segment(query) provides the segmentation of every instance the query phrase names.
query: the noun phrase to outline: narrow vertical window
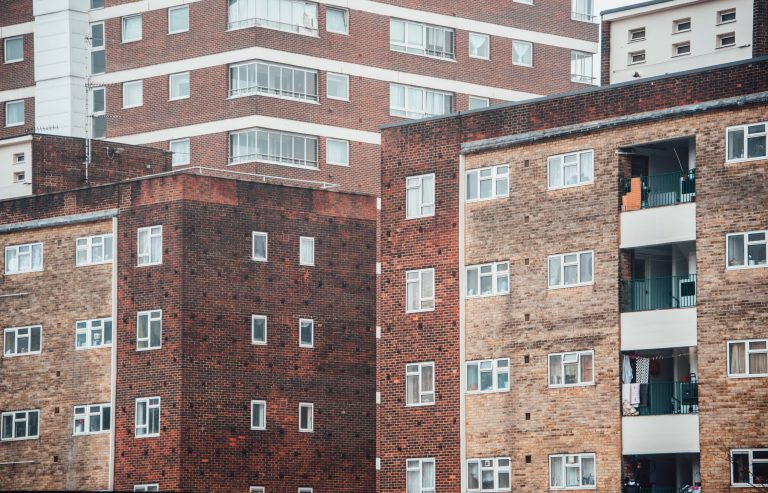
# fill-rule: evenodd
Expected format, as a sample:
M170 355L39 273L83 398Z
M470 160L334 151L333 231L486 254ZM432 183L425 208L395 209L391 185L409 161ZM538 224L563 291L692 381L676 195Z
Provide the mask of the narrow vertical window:
M314 408L313 404L309 403L300 403L299 408L299 432L314 432Z
M142 40L142 17L140 13L136 15L126 16L122 18L122 42L124 43Z
M300 319L299 324L299 346L302 347L312 348L314 345L314 321L311 319Z
M25 104L24 100L19 100L17 101L10 101L5 103L5 126L10 127L23 125L25 121Z
M172 154L172 165L176 166L188 164L190 163L190 139L188 138L183 139L173 140L169 142L169 150Z
M139 228L138 231L137 252L138 266L144 266L157 265L162 263L162 226L154 226Z
M106 90L103 86L99 88L93 88L91 91L92 107L92 111L91 115L92 123L91 127L92 137L98 139L105 138L107 130L106 105Z
M162 342L162 310L153 310L149 311L138 312L137 317L137 350L160 349Z
M252 400L251 403L251 430L266 430L266 400Z
M190 95L190 76L189 72L173 74L169 75L169 100L173 101L174 100L187 99Z
M406 406L415 406L432 405L435 401L435 385L434 362L427 362L423 363L415 363L406 365Z
M413 312L430 311L434 310L434 269L428 269L414 270L406 272L406 312Z
M91 47L91 54L90 58L91 66L91 74L98 74L105 73L106 69L105 52L105 41L104 22L99 22L91 24L91 37L90 41Z
M4 38L4 63L12 63L19 62L24 60L24 42L23 36L19 36L15 37Z
M152 397L148 398L136 398L135 437L156 437L160 435L160 397Z
M124 109L143 106L143 80L136 81L124 82L122 86L123 90L123 107Z
M300 239L300 265L307 266L315 266L315 242L314 238L310 237L305 237L301 236Z
M264 232L252 232L252 259L255 261L262 261L266 262L268 258L268 233Z
M252 315L252 343L262 345L267 344L267 317L263 315Z
M434 216L435 208L435 173L416 176L406 177L406 219L412 219L424 217Z
M174 34L189 31L189 5L182 5L184 6L173 7L168 9L168 34Z

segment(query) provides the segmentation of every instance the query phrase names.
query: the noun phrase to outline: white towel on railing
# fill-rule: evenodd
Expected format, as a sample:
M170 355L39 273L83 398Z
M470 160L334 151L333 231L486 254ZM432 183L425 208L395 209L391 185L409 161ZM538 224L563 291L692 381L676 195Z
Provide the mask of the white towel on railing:
M636 383L631 383L633 384L629 384L629 400L630 404L634 406L640 404L640 384Z

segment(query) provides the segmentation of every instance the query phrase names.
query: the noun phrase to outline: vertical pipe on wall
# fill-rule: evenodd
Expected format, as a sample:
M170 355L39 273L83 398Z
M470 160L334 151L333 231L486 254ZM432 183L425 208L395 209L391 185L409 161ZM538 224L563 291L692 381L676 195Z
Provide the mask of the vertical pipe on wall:
M110 400L112 408L112 424L110 433L108 487L110 491L114 490L115 445L116 423L116 382L117 360L117 329L118 325L117 320L117 298L118 250L117 246L118 242L118 216L112 217L112 231L113 239L112 246L113 250L112 271L112 326L113 328L111 354L111 396Z
M465 232L464 228L465 182L465 156L459 155L459 204L458 208L459 214L458 237L459 281L459 310L460 350L459 358L460 366L459 370L460 378L460 464L461 492L467 491L466 462L466 416L465 393L466 386L465 357L465 289L466 280L464 250Z

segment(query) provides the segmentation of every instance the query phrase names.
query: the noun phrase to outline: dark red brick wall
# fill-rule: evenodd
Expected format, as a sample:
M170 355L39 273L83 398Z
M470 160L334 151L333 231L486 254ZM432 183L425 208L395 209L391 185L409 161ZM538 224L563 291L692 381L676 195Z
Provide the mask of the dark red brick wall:
M33 15L32 0L0 0L0 12L3 14L0 17L0 27L33 21L34 19Z
M34 98L24 98L25 122L23 126L5 127L6 115L6 102L0 102L0 139L5 138L14 137L27 134L34 133L35 117L35 102Z
M3 62L5 54L4 52L5 44L3 39L0 39L0 91L35 86L34 71L34 35L30 33L23 35L23 61L11 63L7 64ZM2 4L0 6L0 11L5 15Z
M753 57L768 56L768 0L754 0L753 9Z
M600 59L600 85L610 85L610 45L611 23L607 21L603 21L600 26L600 46L601 50Z

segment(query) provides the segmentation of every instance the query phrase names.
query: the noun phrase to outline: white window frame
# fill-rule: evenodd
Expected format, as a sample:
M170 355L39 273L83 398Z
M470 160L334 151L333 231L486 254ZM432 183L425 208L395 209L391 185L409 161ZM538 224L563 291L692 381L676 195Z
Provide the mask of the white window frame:
M690 17L685 18L677 19L673 21L673 34L689 32L691 31L692 21ZM685 29L680 29L680 25L688 23L689 27Z
M259 128L233 132L229 133L229 144L230 148L229 165L234 165L253 162L258 162L296 168L315 170L319 170L319 160L318 137L302 134ZM282 156L283 147L281 143L276 154L270 152L272 136L279 136L281 142L283 138L299 138L304 140L304 159L298 159L294 156ZM234 138L240 139L253 140L253 153L242 156L234 156L233 151L233 142ZM267 154L260 154L258 147L259 133L266 133L268 145ZM306 151L308 145L312 145L314 149L314 161L309 160ZM295 141L291 141L291 149L293 153Z
M73 406L73 436L90 435L110 432L113 419L111 403L99 404L77 405ZM95 431L91 430L91 417L99 416L99 430ZM83 429L85 431L77 432L77 424L78 419L82 419L84 423ZM109 420L108 425L105 429L105 410L109 411ZM78 412L78 408L83 408L82 412ZM97 412L92 409L97 407Z
M435 406L435 383L436 379L435 372L435 362L416 362L406 364L405 369L405 399L406 407L412 407ZM418 376L418 402L408 402L409 395L409 376ZM431 368L432 381L431 382L431 391L427 391L423 390L424 386L423 381L425 368Z
M753 123L728 127L726 129L725 140L726 144L725 154L726 162L733 163L760 160L768 158L768 121L763 122L757 122ZM729 133L733 131L741 131L743 134L742 145L743 153L743 157L731 159L729 157L730 154ZM748 140L762 137L766 140L766 154L762 156L748 157ZM749 127L759 126L764 125L762 132L749 133Z
M26 106L24 100L16 100L12 101L7 101L5 104L5 127L12 127L21 126L25 124L26 116ZM19 122L9 122L9 117L10 113L9 110L9 106L17 105L20 104L22 108L22 120Z
M432 463L432 470L434 474L431 483L436 486L436 462L434 458L408 458L406 461L406 489L407 493L436 493L436 487L423 487L423 479L424 469L423 464L428 463ZM408 472L418 472L419 478L419 490L414 492L407 490L408 480Z
M142 351L157 350L162 348L163 316L163 309L156 309L154 310L137 311L137 329L136 333L137 341L137 351ZM152 322L159 322L160 326L160 344L156 346L152 346ZM147 337L139 337L139 326L141 317L147 317ZM140 342L146 342L146 347L141 347Z
M639 51L628 52L628 58L627 65L631 66L632 65L637 65L646 63L646 54L645 50L637 50Z
M279 99L318 104L319 100L319 75L317 70L258 60L229 64L228 75L229 79L228 94L229 98L247 97L253 95L271 97ZM285 77L290 79L292 88L298 74L304 81L304 92L298 92L283 86L283 71L290 74ZM243 69L248 85L244 87L239 87ZM259 73L266 70L266 86L263 80L259 81ZM271 72L279 72L277 79L272 78ZM272 85L275 80L279 81L279 85ZM309 91L309 87L313 87L313 91ZM238 73L233 77L234 72Z
M762 448L755 449L730 449L730 461L731 466L730 471L730 485L736 487L742 487L759 488L768 487L768 479L765 484L741 483L733 483L734 461L733 456L747 454L749 461L749 467L748 476L752 482L755 479L754 474L754 464L759 463L763 464L768 463L768 459L754 459L754 452L768 452L768 449Z
M452 113L455 97L454 93L401 84L390 83L390 116L394 116L412 119L416 119L433 116L440 116ZM444 106L446 97L450 97L450 108L446 111L442 113L427 113L427 100L430 95L433 97L439 97L443 99ZM408 95L409 91L416 91L421 92L422 110L410 109L408 106L410 99ZM402 88L404 96L404 107L393 106L392 93L392 88Z
M347 35L349 34L349 22L350 18L348 9L334 6L326 6L326 31L332 33ZM340 12L343 14L345 21L345 30L343 31L336 30L329 28L328 17L328 13L332 11Z
M161 428L161 397L157 396L152 397L136 398L135 403L135 438L151 438L160 436ZM157 431L150 433L150 414L153 409L157 409L158 416L157 425L158 423ZM145 417L145 424L141 425L139 423L139 403L145 403L146 416ZM139 429L146 429L146 433L140 434ZM154 399L158 402L153 403Z
M456 60L456 30L449 27L441 26L395 18L390 18L390 51L410 54L427 57L440 60ZM452 45L449 51L440 52L444 55L432 53L428 53L428 48L429 30L436 32L443 36L449 31L452 35ZM402 23L405 36L405 40L402 42L393 40L391 35L392 27L395 23ZM409 34L409 26L418 26L421 32L420 39L410 39Z
M480 110L486 108L490 106L490 98L483 97L477 96L471 96L471 94L468 98L468 110ZM473 101L481 102L482 104L473 108Z
M731 233L726 234L726 245L725 260L726 270L740 270L762 268L768 268L768 230L756 230L754 231ZM729 265L730 251L730 237L742 236L743 248L742 254L744 260L744 264L731 266ZM767 262L764 264L749 265L748 254L749 246L758 246L761 245L765 245L766 251ZM750 241L748 239L750 234L764 234L764 240Z
M732 48L737 46L736 33L734 32L730 32L728 33L718 34L716 38L716 49L721 49ZM734 39L733 43L724 44L724 40L731 37Z
M106 137L107 124L106 123L106 88L102 86L103 87L95 87L91 89L91 102L93 110L91 114L91 138L100 139ZM98 111L95 111L97 95L101 93L102 105L101 103L102 109ZM103 133L97 133L97 121L103 122Z
M113 234L109 234L95 235L77 238L75 243L76 245L76 266L79 267L104 264L112 263L114 255L114 246ZM93 251L100 247L102 250L102 261L97 262L93 260ZM85 258L81 263L80 256L81 251L85 253ZM111 248L106 248L108 241L111 243Z
M249 491L249 493L265 493L265 488L260 486L250 486Z
M466 202L476 202L495 199L509 196L509 176L510 166L506 164L474 169L466 171L465 179L467 184L465 192L466 194ZM481 197L482 182L491 181L491 195L487 197ZM475 197L470 199L470 178L476 175L476 185L473 190ZM502 184L505 179L507 183L504 193L498 193L498 187Z
M727 374L729 378L759 378L768 377L768 372L764 373L750 373L750 357L754 354L768 354L768 339L743 339L741 340L730 340L726 342L727 370ZM731 354L730 347L737 344L744 344L744 359L745 369L744 373L731 373ZM766 343L767 349L750 349L750 343L759 343L761 342Z
M150 484L142 484L134 485L134 487L133 491L136 492L140 492L159 491L159 484L157 483L154 483Z
M646 36L647 32L645 27L641 27L628 30L628 42L631 43L638 42L646 40ZM635 38L634 35L642 32L642 36Z
M525 41L519 40L513 40L513 44L512 49L513 49L512 56L512 62L514 66L533 67L533 52L534 46L532 42ZM529 49L528 53L530 54L530 63L524 63L524 61L516 61L515 45L527 45Z
M691 45L690 41L685 41L679 43L673 44L673 57L677 57L691 55ZM688 51L683 53L679 53L680 49L684 47L688 47Z
M510 274L508 261L488 263L466 266L465 271L466 299L489 297L509 294L510 290ZM469 281L470 271L477 271L476 294L470 294L470 288ZM490 293L483 294L481 291L482 279L490 276L492 285ZM506 278L506 289L499 289L499 281ZM485 270L490 270L490 272L482 272Z
M4 271L6 275L12 275L36 272L42 272L44 269L44 246L42 242L37 242L33 243L7 246L5 249L4 264ZM19 268L19 257L22 255L29 255L29 269L21 270ZM40 252L40 263L36 268L33 263L34 256L33 253L34 249L39 246ZM14 270L10 270L9 253L11 251L15 251L16 261ZM22 250L28 250L28 252L22 252Z
M131 81L127 81L122 84L122 108L125 109L134 108L143 106L143 80L135 80ZM139 91L138 103L130 104L126 104L126 87L133 87L138 85Z
M467 483L467 492L492 492L511 491L512 476L511 475L511 457L497 457L495 458L477 458L467 459L466 463ZM483 471L492 471L494 479L494 487L485 490L482 486ZM471 487L469 483L470 479L470 465L476 465L478 472L478 488ZM500 476L506 473L508 480L509 487L500 487ZM507 461L507 467L498 465L500 461ZM490 461L490 466L485 464Z
M306 433L314 433L314 403L301 402L299 403L298 426L299 432ZM309 411L307 416L308 418L308 426L302 426L302 409L308 409Z
M318 37L318 22L319 16L318 3L304 0L284 0L276 2L278 9L277 15L270 19L268 11L264 16L264 10L267 5L267 1L247 0L240 0L240 10L245 10L247 14L253 14L236 20L232 20L233 9L231 5L228 6L227 19L227 30L229 31L254 27L259 27L308 36ZM314 8L313 17L309 17L311 26L306 24L306 20L302 17L302 23L293 23L296 21L293 16L297 6L302 7L303 16L307 15L307 7ZM282 22L283 18L281 7L291 11L290 23Z
M597 479L598 476L596 454L594 453L579 453L577 454L555 454L549 455L549 474L548 481L550 486L549 490L592 490L596 489ZM578 457L579 481L581 484L583 477L581 472L582 466L582 462L584 458L592 459L594 464L594 485L569 486L565 486L565 482L567 466L566 465L567 457ZM552 485L552 463L554 458L561 458L562 470L563 486L556 486Z
M350 159L349 154L350 150L349 141L337 139L327 138L326 141L326 163L330 165L343 166L349 166L349 161ZM336 161L331 160L328 150L329 152L330 143L335 143L344 145L346 149L346 162Z
M168 89L169 101L174 101L186 99L190 99L191 89L191 83L190 72L181 72L179 73L169 74L168 79ZM186 77L187 93L177 96L173 96L172 92L173 88L173 83L174 79L181 77Z
M726 24L737 22L736 8L731 8L727 9L721 10L717 12L717 25L721 25ZM723 16L733 14L733 19L723 20Z
M349 101L349 75L329 72L326 72L326 98L343 101ZM330 94L330 87L329 80L331 77L335 77L346 80L345 81L346 94L343 96L335 96Z
M516 3L519 3L527 5L534 5L534 0L512 0Z
M268 319L266 315L252 315L251 320L251 343L254 345L267 345L268 341L268 331L267 333L268 325ZM257 340L255 337L255 322L258 320L263 320L264 324L264 336L263 340Z
M178 5L180 6L171 7L167 9L168 17L168 33L169 35L181 33L189 31L189 5ZM172 12L179 10L186 10L187 14L187 24L186 28L182 29L175 29L177 30L172 29L171 20L172 16Z
M191 161L191 155L190 138L183 138L169 141L169 150L172 154L172 165L175 166L188 165ZM173 151L174 144L184 144L185 142L187 151L186 153L178 151ZM181 161L177 160L176 156L180 156Z
M467 361L465 365L465 372L467 384L465 391L467 395L492 393L509 392L511 387L510 378L510 358L497 358L499 359L479 360ZM478 376L477 380L478 384L478 388L474 390L469 389L469 379L470 367L476 367ZM491 388L483 390L481 384L483 373L491 372L492 383ZM507 385L503 389L499 384L499 375L507 374ZM498 364L502 361L506 366Z
M250 429L257 431L262 431L267 429L267 400L251 400ZM263 412L262 415L262 423L254 425L254 408L257 406L262 407Z
M298 332L299 347L306 348L314 348L314 343L315 339L314 334L314 320L310 319L300 318L299 321L299 334ZM306 324L304 323L309 323L310 329L311 341L308 343L302 341L302 324Z
M38 439L40 430L40 409L28 409L26 410L20 410L4 412L0 415L0 441L17 441ZM37 433L33 435L29 435L29 417L31 413L37 413ZM18 422L26 422L26 435L23 437L16 437L15 434L16 428L15 424ZM7 438L4 436L6 418L9 414L12 418L11 438ZM24 413L26 415L22 418L17 418L16 414Z
M300 266L315 266L315 237L300 236ZM305 255L305 246L309 248L308 255Z
M9 37L4 39L3 51L4 55L4 63L7 64L16 63L24 61L24 36L15 36L13 37ZM9 42L18 40L21 40L21 58L11 59L8 58L8 46Z
M417 313L435 311L435 291L436 287L435 280L435 268L426 268L424 269L415 269L406 271L406 313ZM419 308L412 308L408 307L408 290L413 284L418 291L418 300ZM424 275L432 275L432 296L424 296L423 291L423 287ZM418 279L408 279L414 275L418 275Z
M484 60L490 60L490 44L491 40L490 35L482 33L469 32L469 41L468 45L469 57L472 58ZM482 56L478 54L472 54L472 37L484 38L487 42L487 50L488 52L486 56Z
M161 224L153 226L138 228L137 233L137 266L141 267L159 265L163 263L163 228ZM159 237L160 239L159 252L156 252L156 256L152 251L152 239ZM141 243L140 238L144 233L147 237L145 244L148 247L142 252L140 248Z
M25 180L26 173L25 171L21 171L19 172L15 172L13 175L13 182L16 183L23 183Z
M595 386L595 361L594 350L581 350L579 351L572 351L553 353L549 353L547 359L547 366L548 388L563 388L576 387ZM566 363L566 356L575 355L578 366L578 383L565 383L565 364L573 364L573 362ZM550 360L556 357L560 357L560 367L563 383L552 383L551 366ZM590 355L592 363L592 381L583 381L582 355Z
M29 326L25 326L4 328L3 333L3 358L14 357L19 357L31 355L37 355L41 354L43 345L43 332L42 325L33 325ZM32 346L32 332L34 328L39 330L40 337L39 349L35 351L31 350ZM19 352L18 347L19 337L27 339L27 346L29 350L25 352ZM6 347L7 339L7 334L13 333L13 351L9 353L9 348ZM26 334L20 336L18 332L25 329Z
M298 493L313 493L313 488L304 487L300 487L298 490Z
M590 11L588 13L582 12L577 11L577 5L580 0L572 0L571 7L571 19L576 21L592 23L594 18L594 4L593 0L581 0L588 3Z
M415 219L427 217L433 217L435 214L435 173L426 174L406 177L406 219ZM408 200L408 191L412 189L418 190L418 203L414 206L419 209L420 214L412 215L409 214ZM432 188L433 194L431 198L431 202L425 199L424 194L423 187L425 179L432 179Z
M143 23L142 14L141 13L137 14L134 14L121 17L121 43L127 43L134 42L142 40L143 36ZM134 38L126 38L126 20L138 18L140 26L139 31L138 37Z
M75 350L83 350L101 347L111 347L114 336L114 325L111 317L86 320L79 320L75 322ZM93 333L101 331L101 341L98 345L93 343ZM79 347L77 343L79 335L85 335L85 344ZM107 331L106 326L108 322L110 325L110 334L108 343L106 335Z
M549 156L547 160L547 190L556 190L566 188L589 185L594 183L595 169L595 155L593 149L590 149ZM565 185L565 170L566 164L565 159L572 156L576 156L576 173L577 179L576 183ZM590 179L587 181L582 181L581 159L582 155L590 155L591 168ZM551 185L550 166L553 160L559 160L560 170L560 183L555 185Z
M268 262L268 244L269 244L267 232L260 232L252 231L252 239L251 260L259 262ZM265 254L263 258L256 256L256 249L255 249L257 237L264 238L264 242L265 246L264 252Z
M94 69L94 62L93 64L94 57L93 53L98 52L104 53L105 49L106 40L105 39L105 25L103 21L91 23L89 27L91 36L90 41L90 49L91 55L89 59L89 63L90 65L89 69L91 74L100 74L105 72L96 72L92 69ZM93 30L95 26L101 26L101 45L95 45L94 42L95 38ZM106 69L106 58L105 60L105 71Z
M589 84L594 84L595 79L594 74L594 54L588 52L584 52L576 50L571 50L571 81L574 82ZM589 74L585 73L579 73L579 69L584 68L589 64ZM575 67L578 70L574 70Z
M547 259L547 279L548 289L562 289L566 288L591 285L594 284L595 271L594 266L595 255L593 250L583 250L585 251L571 252L560 254L549 255ZM577 268L577 282L572 284L565 284L564 274L566 266L573 266L573 263L566 264L565 257L571 255L577 255L577 259L575 265ZM592 279L589 281L581 281L581 257L585 254L590 254L592 263ZM560 283L555 285L550 284L550 259L560 258Z

